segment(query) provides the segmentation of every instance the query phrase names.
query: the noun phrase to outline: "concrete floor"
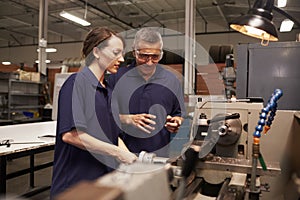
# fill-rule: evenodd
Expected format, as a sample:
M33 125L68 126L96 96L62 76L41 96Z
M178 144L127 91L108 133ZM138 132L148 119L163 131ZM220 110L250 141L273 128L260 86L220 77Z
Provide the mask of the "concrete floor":
M22 176L7 180L7 193L6 198L2 197L1 200L14 200L25 199L20 197L20 195L30 190L29 179L29 174L27 174ZM35 172L35 179L34 179L36 187L51 186L52 170L52 166ZM24 158L14 159L7 162L7 173L9 173L29 167L29 157L22 157ZM35 155L35 165L40 164L48 162L53 161L53 157L54 151L50 151L48 152L40 153ZM49 195L50 191L47 190L43 192L29 198L25 198L28 200L50 200Z

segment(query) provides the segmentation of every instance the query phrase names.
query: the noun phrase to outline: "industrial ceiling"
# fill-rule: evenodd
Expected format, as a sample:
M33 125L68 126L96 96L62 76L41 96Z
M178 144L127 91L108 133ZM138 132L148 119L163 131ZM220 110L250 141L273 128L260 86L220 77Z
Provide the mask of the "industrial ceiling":
M147 26L161 27L184 33L185 31L185 0L48 0L48 26L47 39L49 44L76 42L82 41L87 32L93 27L100 26L104 26L109 27L118 32L120 32ZM40 0L0 0L0 47L7 47L31 45L37 45L39 37L39 14ZM252 6L255 0L196 0L195 19L195 32L199 34L234 31L229 29L228 23L234 19L246 13ZM296 19L300 21L300 0L287 0L287 6L283 10ZM85 19L92 24L87 27L81 26L63 18L58 14L63 10ZM282 15L274 11L274 23L278 28L282 20L286 18ZM299 29L299 27L295 26L293 27Z

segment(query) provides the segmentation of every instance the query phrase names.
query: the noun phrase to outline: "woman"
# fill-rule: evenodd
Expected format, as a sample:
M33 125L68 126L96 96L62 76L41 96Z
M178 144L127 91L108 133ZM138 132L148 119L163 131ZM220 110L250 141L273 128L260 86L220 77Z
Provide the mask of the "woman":
M60 91L58 103L57 129L51 192L51 199L55 196L76 183L83 180L94 180L112 170L116 165L116 160L125 163L131 163L136 159L135 155L118 147L118 135L119 131L113 120L111 112L109 100L111 92L104 78L105 72L116 73L119 67L120 63L124 61L123 55L124 45L123 40L112 31L105 28L95 28L89 32L83 44L82 54L86 62L86 67L81 71L70 76L63 85Z

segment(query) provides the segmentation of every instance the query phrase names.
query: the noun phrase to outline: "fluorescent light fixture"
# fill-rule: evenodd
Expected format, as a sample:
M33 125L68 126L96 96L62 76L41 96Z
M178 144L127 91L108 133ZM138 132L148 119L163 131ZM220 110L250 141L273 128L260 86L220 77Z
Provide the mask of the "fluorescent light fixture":
M288 19L286 19L282 21L280 28L280 32L288 32L292 30L294 23L294 22Z
M45 52L46 51L48 53L52 53L57 52L57 49L55 48L46 48ZM37 49L37 52L39 52L39 49Z
M5 65L10 65L12 63L8 61L3 61L2 64Z
M277 7L281 8L282 7L286 7L287 1L288 0L277 0Z
M63 12L60 12L60 16L61 16L76 23L81 24L83 26L87 26L91 25L91 23L83 19L73 15L65 11L61 11Z
M45 63L50 63L51 61L50 60L46 60ZM39 60L36 60L35 63L39 63Z

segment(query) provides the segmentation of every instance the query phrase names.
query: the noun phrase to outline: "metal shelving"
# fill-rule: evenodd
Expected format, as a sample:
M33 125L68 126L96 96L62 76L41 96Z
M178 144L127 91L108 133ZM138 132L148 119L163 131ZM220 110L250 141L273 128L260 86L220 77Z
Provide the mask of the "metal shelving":
M41 110L45 106L41 104L41 98L43 97L42 90L43 82L37 82L21 80L16 79L15 74L4 73L0 73L0 120L10 120L14 123L20 123L36 121L42 121L41 114Z

